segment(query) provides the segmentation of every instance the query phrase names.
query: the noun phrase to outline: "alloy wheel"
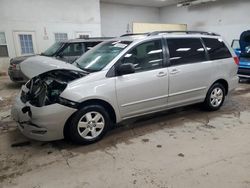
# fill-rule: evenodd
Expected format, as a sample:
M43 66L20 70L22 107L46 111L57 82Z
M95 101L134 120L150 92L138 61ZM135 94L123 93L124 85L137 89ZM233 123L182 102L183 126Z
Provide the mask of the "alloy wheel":
M105 124L105 122L104 118L101 113L94 111L93 111L85 114L80 120L77 127L79 135L85 139L89 140L94 139L99 136L102 132L104 128Z
M219 104L221 104L223 100L223 96L224 94L221 88L217 87L216 88L215 87L211 93L210 98L210 102L213 107L217 107L221 105Z

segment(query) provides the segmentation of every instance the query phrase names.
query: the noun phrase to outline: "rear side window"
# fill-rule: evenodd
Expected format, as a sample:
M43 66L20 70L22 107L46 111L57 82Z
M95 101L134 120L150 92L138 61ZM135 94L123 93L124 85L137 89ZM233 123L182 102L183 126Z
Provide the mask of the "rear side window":
M230 52L224 43L221 39L206 38L202 38L207 49L210 59L210 60L214 60L228 58L232 57L231 53Z
M169 48L170 61L171 65L178 65L206 61L206 54L200 39L198 38L175 38L173 39L167 39L168 48Z

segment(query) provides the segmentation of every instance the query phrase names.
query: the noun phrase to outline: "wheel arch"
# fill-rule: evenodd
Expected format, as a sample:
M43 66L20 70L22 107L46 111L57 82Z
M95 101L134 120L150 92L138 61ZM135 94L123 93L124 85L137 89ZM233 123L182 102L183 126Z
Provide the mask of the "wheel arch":
M91 105L99 105L105 108L109 114L110 116L111 121L115 124L117 121L117 116L115 111L112 105L106 101L101 99L91 99L81 102L78 108L79 109L80 109L84 106ZM74 117L75 113L77 113L78 110L70 116L66 122L64 126L64 128L63 132L64 136L66 139L69 138L68 132L70 124L71 119Z
M223 85L225 89L226 93L226 96L228 94L229 86L228 82L224 79L219 79L215 81L211 86L212 87L215 83L219 83Z

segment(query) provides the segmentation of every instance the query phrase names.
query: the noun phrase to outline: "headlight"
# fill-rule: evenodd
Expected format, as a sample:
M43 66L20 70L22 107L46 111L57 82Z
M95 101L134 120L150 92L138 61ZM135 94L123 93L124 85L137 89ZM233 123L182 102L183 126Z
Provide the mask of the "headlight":
M73 101L60 97L59 98L58 103L62 105L74 108L78 108L79 104L79 103Z

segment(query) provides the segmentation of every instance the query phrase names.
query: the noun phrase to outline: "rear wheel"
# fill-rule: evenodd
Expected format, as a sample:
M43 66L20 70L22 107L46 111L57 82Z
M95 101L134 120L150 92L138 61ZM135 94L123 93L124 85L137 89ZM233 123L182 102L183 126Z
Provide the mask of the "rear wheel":
M225 88L222 84L218 83L215 83L209 90L207 94L206 98L204 102L204 107L208 110L214 111L220 109L220 108L223 104L225 97L226 91L225 93Z
M110 120L109 115L102 106L96 105L92 105L81 108L73 117L72 117L69 130L70 130L70 137L73 142L80 144L90 144L95 142L101 139L105 134L108 130L111 125L111 121Z

